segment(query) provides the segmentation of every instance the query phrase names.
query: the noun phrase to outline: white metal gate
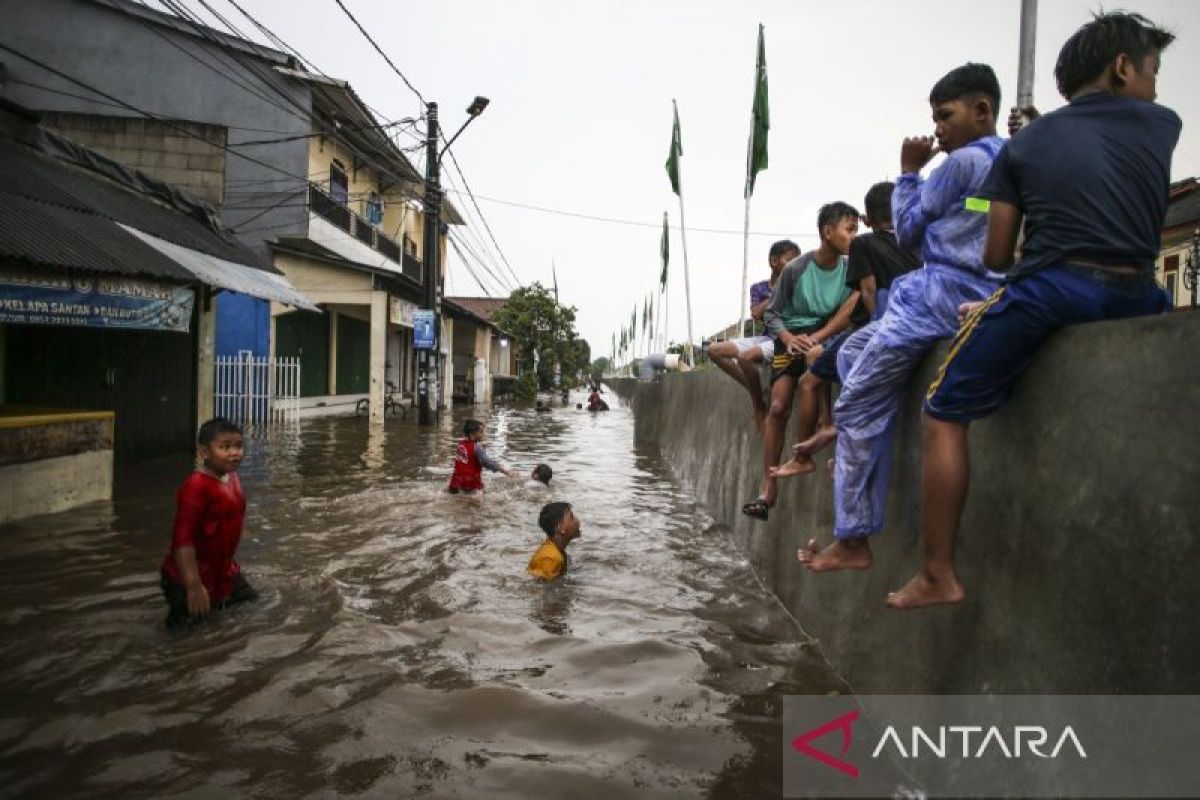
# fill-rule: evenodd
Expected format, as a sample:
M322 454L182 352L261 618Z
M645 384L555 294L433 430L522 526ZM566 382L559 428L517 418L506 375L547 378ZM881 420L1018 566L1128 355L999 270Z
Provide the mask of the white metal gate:
M255 357L251 351L240 351L236 356L217 356L215 365L214 386L214 413L243 425L266 425L296 421L298 417L300 386L300 357Z

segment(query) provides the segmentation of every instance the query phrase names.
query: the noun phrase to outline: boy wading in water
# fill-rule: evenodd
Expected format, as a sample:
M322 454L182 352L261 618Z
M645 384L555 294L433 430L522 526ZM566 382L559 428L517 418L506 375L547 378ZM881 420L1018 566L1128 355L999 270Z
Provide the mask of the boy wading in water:
M244 578L235 555L242 533L246 503L237 471L244 454L242 430L224 418L215 418L200 426L197 439L200 465L181 485L176 494L176 510L170 549L161 565L161 587L168 607L167 626L174 626L202 617L214 609L222 609L234 604L257 599L257 593Z
M1168 307L1167 296L1153 279L1167 203L1171 157L1182 128L1179 116L1154 102L1161 53L1175 38L1136 13L1099 14L1064 43L1055 68L1057 87L1070 104L1038 119L1017 134L999 156L980 195L991 201L984 261L994 269L1009 269L1023 218L1026 235L1020 258L1004 286L969 314L926 397L922 487L925 558L922 570L887 600L894 609L961 602L965 592L954 570L955 544L969 485L968 424L997 410L1011 394L1017 380L1045 339L1062 326L1160 313Z
M448 488L449 493L470 493L483 490L482 473L483 469L504 474L509 477L515 477L515 472L505 467L499 462L489 456L482 442L484 435L483 424L477 420L471 419L464 423L464 438L457 443L453 473Z
M553 580L558 578L566 568L568 561L566 550L569 543L580 536L580 523L568 502L554 502L543 506L539 516L539 527L546 533L547 538L531 558L528 568L530 574L544 580Z
M815 538L797 554L802 563L814 572L871 566L868 537L883 530L895 418L908 380L918 364L939 339L952 337L957 327L958 306L988 297L999 280L982 266L982 246L987 223L985 202L975 197L1003 143L994 133L1001 91L992 68L981 64L967 64L948 73L934 85L929 98L936 136L906 138L901 147L901 174L896 181L892 199L892 216L899 245L909 249L920 243L924 267L896 278L888 297L887 307L879 321L855 335L869 337L845 378L832 415L838 432L834 476L835 543L819 550ZM950 154L926 181L918 174L938 151ZM859 346L854 336L843 348L843 355Z

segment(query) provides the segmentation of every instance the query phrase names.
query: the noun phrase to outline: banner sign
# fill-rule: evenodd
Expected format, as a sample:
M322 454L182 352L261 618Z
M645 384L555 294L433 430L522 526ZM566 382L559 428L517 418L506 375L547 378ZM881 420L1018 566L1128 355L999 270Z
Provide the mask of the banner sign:
M1200 736L1200 696L1064 695L897 696L863 695L855 696L786 696L783 705L783 797L878 797L1160 798L1200 796L1200 760L1195 757Z
M26 270L0 267L0 323L134 329L179 332L189 332L194 298L193 289L184 286L120 276Z
M412 328L414 324L414 315L418 310L417 306L413 303L405 299L394 297L389 297L389 322L396 325Z
M435 327L434 312L430 310L415 310L413 314L413 328L414 350L433 350L435 346Z

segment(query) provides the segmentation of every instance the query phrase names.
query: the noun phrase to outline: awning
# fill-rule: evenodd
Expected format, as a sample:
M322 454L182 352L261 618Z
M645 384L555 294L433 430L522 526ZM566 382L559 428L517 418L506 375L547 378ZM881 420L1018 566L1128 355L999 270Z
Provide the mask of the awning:
M121 223L117 223L124 230L147 244L191 273L199 282L258 298L276 301L286 305L319 312L320 308L292 285L285 276L250 267L175 244Z

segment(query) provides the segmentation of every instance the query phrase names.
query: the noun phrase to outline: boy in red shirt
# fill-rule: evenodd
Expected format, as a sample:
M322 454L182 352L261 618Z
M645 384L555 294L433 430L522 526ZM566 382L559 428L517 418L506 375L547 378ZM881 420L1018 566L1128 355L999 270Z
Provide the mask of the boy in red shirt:
M506 468L487 453L482 442L484 435L482 423L471 418L464 423L464 438L457 443L453 473L448 488L449 493L470 493L483 490L482 471L485 468L493 472L500 472L509 477L515 477L515 472Z
M198 454L202 463L181 485L176 494L176 512L170 549L161 566L161 587L169 609L166 625L174 626L205 615L212 609L222 609L236 603L257 599L257 593L244 578L234 556L241 537L246 507L245 497L236 471L243 457L243 435L239 427L224 418L215 418L203 424L198 433Z

